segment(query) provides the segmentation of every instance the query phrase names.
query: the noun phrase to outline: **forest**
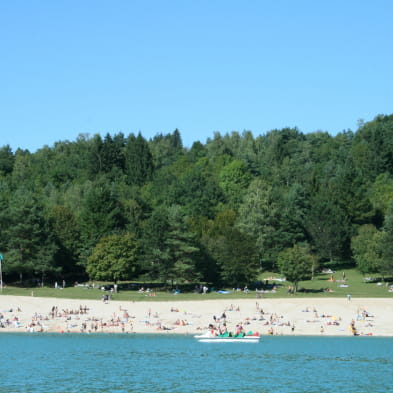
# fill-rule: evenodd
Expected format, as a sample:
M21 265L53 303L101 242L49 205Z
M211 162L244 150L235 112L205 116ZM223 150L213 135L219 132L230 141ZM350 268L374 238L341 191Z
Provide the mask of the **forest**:
M184 147L179 129L167 134L159 134L148 140L140 134L93 135L81 134L73 141L60 141L51 146L45 146L33 153L20 149L14 152L7 145L0 148L0 251L2 255L3 280L7 282L42 283L60 280L144 281L177 284L211 283L223 287L251 285L263 271L278 271L295 283L334 261L342 261L357 267L360 272L388 277L393 275L393 115L378 115L370 122L359 122L357 131L345 130L333 136L323 131L304 134L296 128L276 129L255 137L251 131L234 132L223 135L216 131L205 143L196 140L191 147Z

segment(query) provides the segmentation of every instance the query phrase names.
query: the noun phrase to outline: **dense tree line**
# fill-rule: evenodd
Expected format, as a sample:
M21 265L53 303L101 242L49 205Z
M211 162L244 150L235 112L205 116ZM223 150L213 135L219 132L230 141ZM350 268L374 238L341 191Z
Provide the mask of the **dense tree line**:
M59 141L51 147L45 146L34 153L19 149L14 153L9 146L0 147L0 252L4 255L3 272L9 280L37 279L41 281L63 278L77 280L93 279L108 280L159 280L163 282L210 282L220 285L238 286L251 283L263 269L280 269L297 282L299 278L308 277L316 266L329 261L351 261L364 273L378 273L384 276L393 275L393 116L380 116L369 122L361 124L356 132L344 131L333 137L324 131L304 134L295 128L278 129L256 137L250 132L224 134L216 133L203 144L198 140L189 148L184 148L179 130L147 140L141 135L81 135L74 141Z

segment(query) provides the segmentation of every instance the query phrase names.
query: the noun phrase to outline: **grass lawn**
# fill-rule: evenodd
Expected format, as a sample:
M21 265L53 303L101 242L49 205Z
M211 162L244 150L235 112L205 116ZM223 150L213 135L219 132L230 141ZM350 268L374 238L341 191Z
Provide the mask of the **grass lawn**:
M333 276L336 281L328 281L332 274L317 274L313 280L299 282L299 291L294 295L287 294L287 287L292 284L284 281L273 281L271 277L280 278L279 273L274 273L266 272L261 275L260 279L264 281L269 278L269 284L277 283L277 288L276 293L267 292L263 293L263 298L287 298L294 297L298 298L309 297L323 297L327 298L338 297L346 297L349 293L353 298L358 297L386 297L393 298L393 292L389 292L385 282L378 286L378 282L382 282L377 278L374 280L367 280L355 269L342 269L338 270L332 269L334 272ZM258 296L254 290L247 293L234 291L229 288L230 294L220 294L216 292L210 292L205 295L185 292L175 295L170 292L157 291L155 296L150 296L145 293L140 293L136 290L121 290L119 293L111 295L113 300L127 301L162 301L185 300L220 299L232 299L247 298L254 299ZM98 289L88 289L84 287L67 287L63 289L56 289L52 287L34 288L25 288L9 286L3 288L2 294L6 295L29 296L44 297L100 300L104 292ZM346 282L341 282L343 275L345 271L346 278ZM325 288L329 288L332 292L323 292ZM349 287L340 287L344 284Z
M388 288L386 282L382 282L381 278L377 277L365 277L355 269L340 269L336 270L332 268L334 281L330 281L332 274L326 274L322 273L316 274L313 280L299 282L298 291L294 296L298 297L345 297L349 294L353 297L393 297L393 292L388 292ZM288 282L281 282L277 292L276 297L282 297L293 296L287 294L287 286L292 284ZM272 273L263 273L262 280L273 276L279 278L280 275ZM343 282L343 273L345 273L346 282ZM328 288L331 292L324 292L323 290ZM391 280L389 284L393 284ZM306 290L303 293L302 289Z

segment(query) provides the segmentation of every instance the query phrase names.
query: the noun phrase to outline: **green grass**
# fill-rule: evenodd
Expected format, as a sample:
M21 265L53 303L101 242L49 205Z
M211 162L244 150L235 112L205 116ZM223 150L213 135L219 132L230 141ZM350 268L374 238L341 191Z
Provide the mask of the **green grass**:
M374 277L374 280L366 280L364 276L355 269L332 269L335 273L333 274L335 281L333 282L329 281L331 274L316 274L313 280L305 281L301 281L298 286L299 292L294 296L299 297L324 297L328 298L333 297L345 297L349 294L353 297L382 297L393 298L393 293L388 291L385 281L384 283L380 277ZM276 297L286 297L293 296L286 293L288 285L292 285L284 282L282 286L278 288ZM261 278L265 279L271 276L280 277L280 275L276 273L264 273ZM343 277L343 272L345 272L346 282L339 282ZM324 292L322 291L328 287L332 292ZM347 284L348 288L339 287L343 284ZM300 292L303 287L306 292ZM382 285L377 285L378 282L382 282ZM389 284L393 284L391 280Z
M340 269L336 270L332 268L335 272L333 277L337 280L342 279L342 274L344 270L347 280L348 288L340 288L341 282L332 282L328 281L330 274L317 274L313 280L299 282L298 289L306 289L293 295L287 294L287 287L292 284L288 282L277 282L277 289L276 293L264 293L262 298L303 298L320 297L324 298L345 297L349 294L353 297L376 297L393 298L393 293L389 292L385 284L381 285L376 284L380 281L377 277L375 281L368 281L355 269ZM161 291L157 291L155 296L150 296L145 293L140 293L135 290L123 290L116 294L111 295L113 300L126 301L167 301L213 299L218 299L235 300L241 298L255 299L257 295L255 291L250 291L249 293L239 292L234 292L230 288L231 294L220 294L213 292L204 295L187 292L175 295L170 292ZM52 287L34 288L23 288L15 286L6 286L2 292L3 295L29 296L42 297L100 300L104 292L98 289L89 289L82 287L67 287L64 289L56 289ZM271 277L281 277L276 273L264 272L259 279L264 280ZM325 288L330 288L333 292L322 292ZM269 284L275 281L269 280Z

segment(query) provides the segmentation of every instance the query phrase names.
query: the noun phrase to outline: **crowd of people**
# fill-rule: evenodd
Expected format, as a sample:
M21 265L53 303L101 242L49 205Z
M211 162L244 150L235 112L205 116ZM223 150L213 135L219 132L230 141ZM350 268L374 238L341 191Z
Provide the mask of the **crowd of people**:
M28 309L33 298L27 298L26 303L18 303L23 306L3 307L5 296L0 306L0 327L1 331L56 332L77 332L90 333L99 332L118 333L170 331L187 334L213 329L219 334L226 334L230 332L234 335L256 330L262 334L280 335L297 334L348 334L348 324L351 334L354 330L349 315L342 315L337 307L334 312L323 312L315 307L304 306L296 310L286 307L282 308L279 302L274 303L263 300L240 300L238 304L226 304L221 301L213 302L217 309L208 316L207 310L211 310L211 306L204 308L211 302L177 302L170 304L163 302L129 302L124 308L120 302L111 301L109 296L105 302L89 301L85 306L66 299L59 300L58 305L49 305L43 313L42 307L36 308L31 313L22 312L22 308ZM353 309L352 318L360 327L355 327L358 334L371 334L376 328L375 316L364 306L355 306L352 301L341 305ZM38 299L33 300L47 305L51 300L42 301Z

